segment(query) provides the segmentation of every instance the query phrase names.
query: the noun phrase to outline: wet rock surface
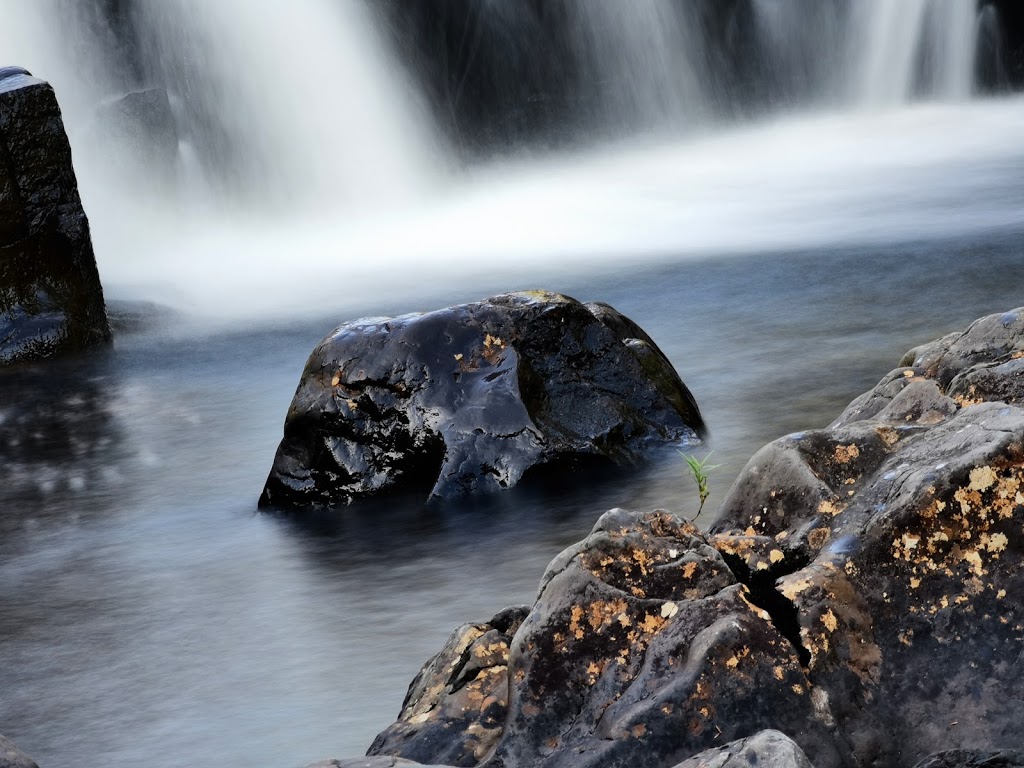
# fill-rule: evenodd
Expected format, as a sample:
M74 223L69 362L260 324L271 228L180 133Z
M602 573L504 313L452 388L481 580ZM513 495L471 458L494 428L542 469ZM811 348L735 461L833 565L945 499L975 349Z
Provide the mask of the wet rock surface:
M440 653L428 662L411 684L397 722L376 738L368 753L383 755L399 754L408 759L459 766L473 766L488 753L501 733L508 709L508 658L511 639L529 612L527 606L505 610L484 624L467 624L455 630ZM450 734L453 729L464 735L453 742Z
M410 726L410 711L376 741L370 753L386 753L426 762L453 761L455 765L520 766L670 766L701 751L778 726L811 751L821 767L841 764L792 643L778 630L769 614L751 602L748 589L737 581L719 552L692 526L665 512L638 514L615 509L603 516L587 539L556 557L545 574L537 601L508 645L503 676L509 691L506 718L488 725L492 749L461 750L478 731L438 706L424 715L437 735L430 743L405 744L387 735Z
M424 314L359 320L339 327L315 349L307 364L285 422L284 433L260 505L287 508L342 504L381 493L407 492L441 499L514 487L528 474L558 473L593 464L629 465L639 461L648 447L670 441L698 441L704 427L695 401L661 351L639 327L607 305L585 305L566 296L526 291Z
M811 768L812 764L797 744L779 731L767 730L746 739L739 740L718 748L703 752L679 764L674 768L751 768L755 765L759 768Z
M950 750L932 755L918 763L914 768L1018 768L1024 765L1024 752L1015 750L993 751L969 750Z
M0 70L0 365L48 358L62 353L80 351L111 340L87 219L79 196L70 150L53 88L19 68L9 67Z
M1020 545L1024 524L1024 410L1016 406L1020 383L1014 363L1024 355L1024 321L1020 310L981 319L964 332L915 349L872 391L857 399L829 429L790 436L767 446L752 459L726 499L713 532L718 540L732 542L730 557L793 607L811 681L830 700L837 730L861 764L898 765L914 763L935 750L986 746L997 748L1019 744L1024 705L1024 610Z
M1024 535L1024 410L1016 405L1016 361L1024 357L1024 311L984 317L967 330L914 350L870 392L857 399L828 429L787 436L754 455L723 503L718 521L707 534L665 512L641 514L615 510L603 516L587 539L556 557L545 574L536 603L488 669L506 671L492 689L507 685L506 717L487 724L490 743L471 742L481 725L448 714L462 706L443 691L429 711L414 716L410 710L377 741L371 752L467 766L617 766L728 765L745 757L720 745L775 729L803 750L778 759L819 766L1018 765L1020 737L1024 715ZM414 743L388 737L411 727L416 716L430 722L432 738ZM982 371L988 386L969 389Z
M38 768L37 764L30 758L20 750L8 739L0 734L0 768ZM0 76L2 76L2 71L0 71Z

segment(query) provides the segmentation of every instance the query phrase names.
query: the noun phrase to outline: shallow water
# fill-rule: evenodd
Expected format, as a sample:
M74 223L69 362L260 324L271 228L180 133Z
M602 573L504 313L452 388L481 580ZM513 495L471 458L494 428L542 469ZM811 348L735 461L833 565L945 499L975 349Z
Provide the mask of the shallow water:
M295 521L257 514L254 506L273 455L287 406L308 351L335 323L370 310L388 312L413 308L401 301L340 304L335 315L279 327L203 332L171 315L156 328L121 335L109 356L4 376L0 429L20 436L20 445L1 444L0 539L0 729L47 768L92 764L115 766L298 766L324 756L357 756L394 717L412 676L458 622L485 619L507 605L531 601L545 565L559 550L582 537L602 511L614 506L694 512L694 490L677 457L665 456L646 469L601 482L514 491L491 501L424 510L412 504L371 506L333 519ZM1020 252L1018 232L905 244L689 260L552 278L546 287L583 298L606 300L644 326L670 357L703 407L715 451L712 507L755 449L785 432L825 426L856 395L876 382L910 346L962 327L977 316L1019 305L1024 266ZM465 289L423 288L418 309L471 298Z

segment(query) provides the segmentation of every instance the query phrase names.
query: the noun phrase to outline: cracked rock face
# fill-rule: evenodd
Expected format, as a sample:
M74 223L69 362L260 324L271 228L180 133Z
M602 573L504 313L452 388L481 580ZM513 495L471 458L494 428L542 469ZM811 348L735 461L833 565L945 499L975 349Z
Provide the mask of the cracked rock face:
M87 220L80 199L69 146L56 97L50 85L13 66L0 69L0 365L37 360L109 343L110 333Z
M328 506L387 492L410 492L440 498L495 491L516 485L528 474L599 463L628 464L637 462L651 443L698 441L704 427L697 405L667 359L639 327L607 305L584 305L568 297L544 292L506 294L485 301L424 314L360 320L340 326L315 349L307 364L285 422L284 435L261 499L261 506L284 508Z
M613 510L601 518L587 539L556 557L545 574L537 601L497 658L490 661L487 689L465 697L452 682L466 675L457 664L446 663L448 659L474 659L460 631L416 679L399 721L377 738L369 753L464 766L669 766L702 751L774 726L793 736L820 768L842 764L793 644L777 628L769 614L751 602L747 588L738 582L718 551L692 526L665 512L642 514ZM439 665L449 676L430 687L438 694L420 709L409 708L409 701ZM504 716L481 724L476 703L490 697L501 703Z
M863 764L910 764L937 750L1019 745L1024 711L1024 580L1021 543L1024 538L1024 410L1020 409L1021 379L1017 364L1024 355L1024 311L982 318L965 331L912 351L875 389L856 400L829 429L790 436L768 446L752 458L725 501L713 533L733 562L772 586L792 607L812 684L828 697L838 733Z

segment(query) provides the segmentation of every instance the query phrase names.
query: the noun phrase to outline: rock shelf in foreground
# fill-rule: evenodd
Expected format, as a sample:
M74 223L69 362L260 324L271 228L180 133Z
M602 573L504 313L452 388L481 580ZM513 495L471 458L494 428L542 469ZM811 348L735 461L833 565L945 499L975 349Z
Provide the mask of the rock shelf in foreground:
M980 319L967 330L914 350L870 392L858 399L827 429L787 436L756 453L735 483L708 535L662 511L643 514L614 510L604 515L587 538L558 556L547 569L533 607L508 611L488 623L460 628L414 681L397 722L379 735L369 752L430 763L491 768L583 767L666 768L694 758L688 765L725 766L730 758L704 751L772 729L786 735L817 768L848 766L1017 765L1024 742L1024 428L1020 366L1024 358L1024 309ZM794 751L784 764L805 764Z

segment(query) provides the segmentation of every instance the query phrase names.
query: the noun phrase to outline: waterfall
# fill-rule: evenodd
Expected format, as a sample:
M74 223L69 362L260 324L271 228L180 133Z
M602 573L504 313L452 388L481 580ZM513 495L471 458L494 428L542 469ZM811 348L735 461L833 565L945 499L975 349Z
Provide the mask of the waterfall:
M129 7L121 38L128 37L134 73L111 61L109 46L96 32L101 11L98 3L69 4L64 0L0 0L0 59L22 64L57 87L73 143L80 151L79 174L85 187L129 186L127 196L153 194L152 169L142 168L137 178L92 180L90 156L106 156L118 148L89 146L109 141L109 132L97 125L99 105L122 98L126 91L158 87L167 91L178 141L177 194L187 199L231 205L240 203L279 210L330 209L391 205L424 189L435 170L436 144L426 112L398 66L389 61L362 0L291 0L287 3L252 3L242 0L135 0Z
M249 0L136 0L135 15L146 75L175 94L191 139L208 166L220 163L236 193L256 190L256 195L279 205L301 200L303 204L351 205L390 202L422 186L427 175L428 144L421 136L427 117L416 109L411 89L403 87L398 69L385 58L364 5L358 0L291 0L287 3L260 3L257 12Z
M970 97L973 85L977 40L977 0L861 0L853 10L851 68L856 80L851 86L855 102L870 106L884 106L905 103L920 94L928 97L955 100Z
M603 119L619 125L647 127L678 127L706 116L707 97L703 90L699 61L703 40L693 32L695 18L679 4L664 0L571 0L569 13L576 19L571 40L573 52Z

